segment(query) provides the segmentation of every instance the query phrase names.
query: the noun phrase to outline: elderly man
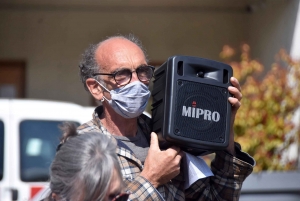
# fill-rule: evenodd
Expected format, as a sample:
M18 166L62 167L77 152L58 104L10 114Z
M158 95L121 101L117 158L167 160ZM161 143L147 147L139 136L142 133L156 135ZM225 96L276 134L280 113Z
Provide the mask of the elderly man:
M233 86L227 89L233 96L228 99L232 106L231 136L228 148L224 151L217 152L211 167L214 176L198 180L188 188L184 189L184 176L180 163L183 154L179 147L173 146L166 150L159 150L157 134L151 132L145 120L146 116L142 114L147 104L150 93L148 89L148 85L153 75L154 68L148 65L145 53L139 41L133 36L113 36L95 45L90 46L85 52L79 67L82 82L96 100L102 101L102 105L96 108L92 120L82 125L78 129L79 133L84 133L90 131L97 131L106 135L113 136L118 144L117 153L123 176L128 189L131 193L130 200L238 200L242 184L245 179L252 171L255 162L248 154L241 152L239 147L234 143L233 126L235 115L239 107L242 96L239 83L234 77L230 79Z

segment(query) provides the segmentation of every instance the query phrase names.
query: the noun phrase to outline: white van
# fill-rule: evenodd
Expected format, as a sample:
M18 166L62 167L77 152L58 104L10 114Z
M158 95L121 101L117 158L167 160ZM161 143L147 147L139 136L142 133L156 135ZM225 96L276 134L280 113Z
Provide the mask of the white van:
M39 200L47 194L49 175L49 167L54 157L61 134L59 127L64 121L70 121L79 125L91 119L94 108L90 107L85 107L72 103L51 101L11 99L0 99L0 201L10 201L14 200L21 201L34 201Z

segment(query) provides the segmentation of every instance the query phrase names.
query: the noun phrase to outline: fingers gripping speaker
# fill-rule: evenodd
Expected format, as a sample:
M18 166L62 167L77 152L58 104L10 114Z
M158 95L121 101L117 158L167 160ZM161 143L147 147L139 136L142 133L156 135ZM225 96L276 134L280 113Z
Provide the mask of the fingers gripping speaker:
M204 155L219 150L225 149L228 145L230 129L231 106L228 100L229 95L228 88L230 82L229 80L233 73L232 69L229 65L215 61L201 58L186 56L172 56L160 67L155 71L152 95L153 100L152 109L152 130L158 134L161 149L169 148L172 145L180 146L182 149L195 155Z

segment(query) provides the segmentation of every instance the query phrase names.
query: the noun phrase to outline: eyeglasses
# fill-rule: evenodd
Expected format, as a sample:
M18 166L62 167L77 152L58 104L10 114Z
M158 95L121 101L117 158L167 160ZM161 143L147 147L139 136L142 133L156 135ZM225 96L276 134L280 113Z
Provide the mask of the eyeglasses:
M111 74L105 73L97 73L93 74L93 76L100 75L107 75L112 76L117 84L122 86L127 84L131 81L133 72L136 72L137 74L138 79L142 82L148 82L153 76L155 67L148 65L143 65L135 69L135 71L131 71L130 69L122 69L116 72Z
M130 194L128 193L122 193L116 196L116 197L111 200L113 201L127 201L129 197Z

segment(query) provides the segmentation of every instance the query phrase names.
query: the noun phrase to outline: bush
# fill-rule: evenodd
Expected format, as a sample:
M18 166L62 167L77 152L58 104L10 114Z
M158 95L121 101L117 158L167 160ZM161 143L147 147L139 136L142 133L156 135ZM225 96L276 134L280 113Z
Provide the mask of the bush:
M235 54L235 50L227 45L223 47L223 51L220 53L220 57L227 63L232 66L234 72L234 76L239 80L242 88L243 99L241 100L242 105L236 116L234 129L235 133L235 141L239 142L242 146L244 151L248 153L255 158L257 164L254 169L255 172L266 170L291 170L297 168L297 159L289 160L288 157L283 157L283 153L289 148L292 143L299 143L300 130L297 122L293 121L294 114L299 107L300 99L300 62L294 60L287 54L285 50L280 50L275 57L275 61L268 72L264 72L264 68L262 64L256 60L250 58L250 46L244 43L241 47L241 54L240 61L233 61Z

